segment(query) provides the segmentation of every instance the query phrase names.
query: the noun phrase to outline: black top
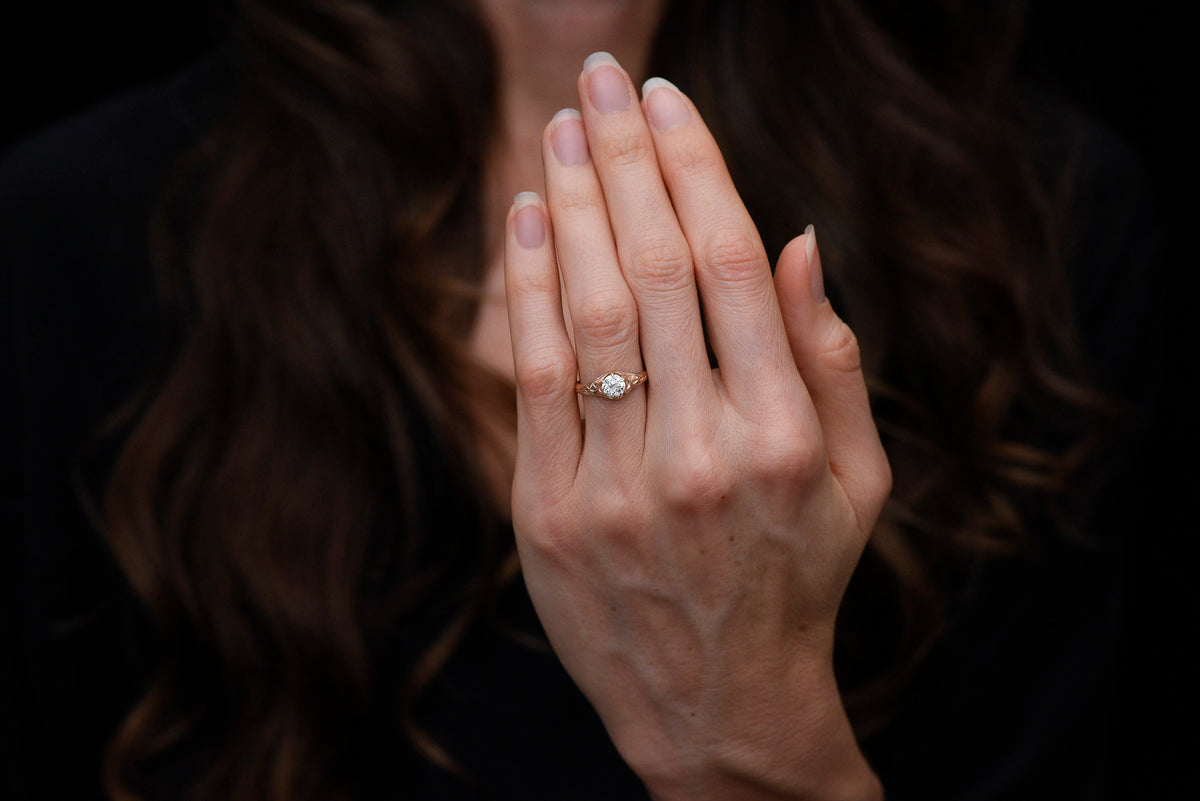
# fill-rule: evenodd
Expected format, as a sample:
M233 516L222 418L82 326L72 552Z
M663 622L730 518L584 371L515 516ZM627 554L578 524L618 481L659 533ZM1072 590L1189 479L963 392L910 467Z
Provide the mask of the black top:
M0 441L4 475L0 556L0 799L98 798L99 761L104 742L144 686L151 654L148 626L79 500L75 479L89 480L87 445L92 431L135 389L155 354L159 328L145 233L150 210L176 157L202 133L223 85L220 63L211 59L164 83L122 97L23 143L0 164L0 263L3 267L3 402ZM1090 543L1059 543L1028 558L996 564L984 574L971 599L914 683L899 716L882 735L863 745L892 800L1107 798L1137 741L1122 729L1122 629L1127 596L1126 555L1144 532L1150 482L1142 479L1139 448L1155 418L1159 243L1157 228L1137 160L1112 137L1065 111L1047 117L1047 160L1079 159L1077 315L1101 385L1135 403L1138 410L1110 447L1100 486L1081 511ZM479 780L471 789L428 767L397 764L397 784L407 798L637 799L646 792L615 752L596 716L550 653L526 648L492 631L473 634L432 690L433 733ZM536 619L520 585L504 600L512 616L536 631ZM187 756L161 781L163 798L176 796L171 777L187 776Z

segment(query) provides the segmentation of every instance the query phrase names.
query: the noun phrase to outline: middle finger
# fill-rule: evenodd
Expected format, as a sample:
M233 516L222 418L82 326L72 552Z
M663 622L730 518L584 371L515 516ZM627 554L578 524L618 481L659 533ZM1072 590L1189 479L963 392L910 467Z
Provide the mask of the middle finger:
M673 416L715 401L715 388L704 342L697 292L688 243L678 222L660 172L651 134L629 77L608 53L595 53L586 60L579 81L581 105L593 162L602 186L622 271L637 303L643 356L652 387L649 397L651 418L656 405Z

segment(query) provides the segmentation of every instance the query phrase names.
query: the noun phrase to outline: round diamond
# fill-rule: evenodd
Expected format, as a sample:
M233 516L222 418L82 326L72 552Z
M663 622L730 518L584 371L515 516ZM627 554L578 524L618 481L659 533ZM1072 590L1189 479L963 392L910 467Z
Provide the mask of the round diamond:
M614 373L605 376L601 382L601 390L608 399L619 399L625 394L626 388L626 383L624 378L620 375Z

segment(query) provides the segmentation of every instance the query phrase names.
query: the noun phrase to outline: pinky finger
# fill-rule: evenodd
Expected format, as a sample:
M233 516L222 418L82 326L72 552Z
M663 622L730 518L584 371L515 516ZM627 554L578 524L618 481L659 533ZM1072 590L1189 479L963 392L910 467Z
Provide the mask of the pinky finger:
M532 480L540 494L558 495L568 489L574 480L582 448L582 431L575 386L577 371L575 356L564 321L557 264L547 209L538 194L527 192L517 195L507 220L505 252L505 286L517 389L518 413L517 477Z

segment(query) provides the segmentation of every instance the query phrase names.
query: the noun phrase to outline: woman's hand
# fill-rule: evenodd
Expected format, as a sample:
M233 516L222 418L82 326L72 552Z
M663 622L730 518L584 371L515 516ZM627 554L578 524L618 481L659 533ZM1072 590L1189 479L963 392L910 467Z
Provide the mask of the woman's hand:
M582 113L562 112L547 127L543 141L548 207L535 196L520 195L508 219L506 283L519 401L518 455L511 507L527 589L559 658L598 711L621 754L658 798L877 798L879 786L854 742L831 671L834 621L845 588L891 485L889 468L872 420L854 337L824 300L813 235L799 237L785 249L773 280L766 253L710 135L692 104L665 81L648 81L641 106L626 74L604 53L589 58L579 84ZM575 380L645 369L650 381L616 401L585 396L586 432L580 418ZM568 337L558 280L561 270L574 341ZM720 368L711 370L703 338L705 325Z

